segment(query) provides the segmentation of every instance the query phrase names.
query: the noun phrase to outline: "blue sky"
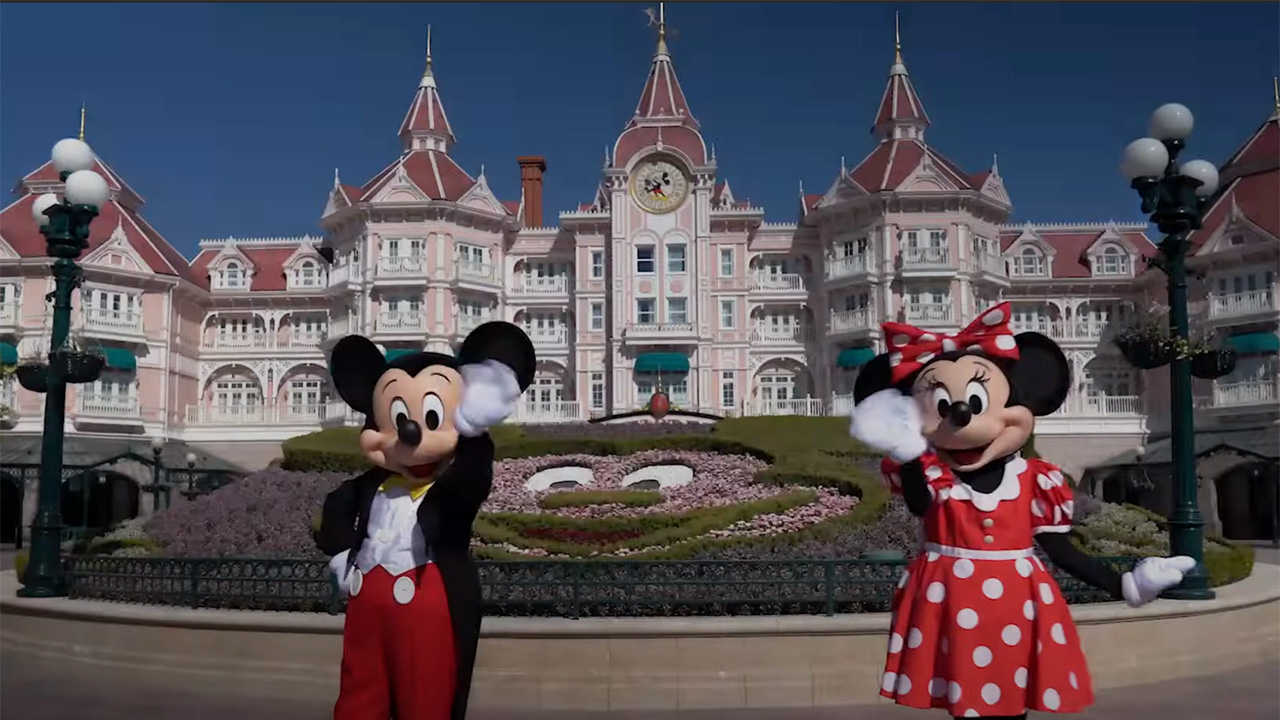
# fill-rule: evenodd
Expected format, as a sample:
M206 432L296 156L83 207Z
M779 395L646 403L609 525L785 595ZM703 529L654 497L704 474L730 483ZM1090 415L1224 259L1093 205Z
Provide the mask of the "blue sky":
M452 154L473 175L484 163L490 183L501 199L518 199L517 154L541 154L548 158L547 218L592 198L604 153L634 109L656 41L639 4L53 4L0 5L0 181L11 184L44 161L55 140L75 133L81 101L88 104L88 142L148 200L143 212L176 247L191 257L200 238L314 233L336 166L347 184L362 184L399 154L396 132L422 72L426 26L433 24L436 77L459 142ZM851 167L874 147L869 129L892 58L893 12L901 12L905 61L933 122L927 142L971 172L983 170L996 152L1020 221L1138 220L1137 200L1115 169L1124 143L1143 134L1149 112L1164 101L1187 103L1198 119L1189 155L1221 162L1272 110L1271 79L1280 63L1280 5L1275 3L733 4L668 3L672 56L685 93L737 196L764 206L770 220L794 220L800 180L811 194L828 188L844 155Z

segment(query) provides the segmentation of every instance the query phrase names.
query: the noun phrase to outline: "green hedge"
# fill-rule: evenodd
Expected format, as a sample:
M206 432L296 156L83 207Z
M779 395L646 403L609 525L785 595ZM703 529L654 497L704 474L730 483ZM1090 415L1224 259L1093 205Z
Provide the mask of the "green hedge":
M617 504L629 507L647 507L663 502L663 496L659 491L647 490L579 490L571 491L554 492L539 499L539 507L548 510L571 507L582 507Z
M29 561L29 550L22 550L15 554L14 561L14 567L17 579L19 583L25 585L24 577Z

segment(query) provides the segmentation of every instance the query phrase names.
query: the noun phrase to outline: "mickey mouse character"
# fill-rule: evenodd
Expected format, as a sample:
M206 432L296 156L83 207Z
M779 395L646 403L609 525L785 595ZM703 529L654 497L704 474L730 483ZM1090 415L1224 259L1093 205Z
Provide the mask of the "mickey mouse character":
M401 356L389 362L371 341L361 336L346 336L334 346L331 363L333 381L344 402L367 417L359 445L375 468L342 484L325 499L316 546L331 557L330 566L349 598L345 623L340 691L334 712L334 720L464 720L481 622L481 587L469 550L473 519L491 490L495 449L487 430L513 413L516 401L532 381L536 360L533 344L521 329L506 322L490 322L477 327L464 341L456 357L427 351Z
M1048 462L1019 455L1039 416L1049 415L1063 403L1069 391L1070 373L1066 357L1052 340L1034 331L1015 335L1008 328L1009 303L990 308L956 336L947 336L892 322L882 325L891 352L874 357L857 378L851 436L889 455L881 465L887 482L923 524L925 544L902 577L893 601L890 640L880 694L912 708L944 708L954 717L1025 718L1027 711L1078 712L1092 704L1093 694L1084 656L1069 610L1052 575L1033 551L1033 540L1057 567L1135 607L1149 603L1196 565L1191 557L1147 558L1122 575L1077 549L1069 539L1074 497L1060 470Z

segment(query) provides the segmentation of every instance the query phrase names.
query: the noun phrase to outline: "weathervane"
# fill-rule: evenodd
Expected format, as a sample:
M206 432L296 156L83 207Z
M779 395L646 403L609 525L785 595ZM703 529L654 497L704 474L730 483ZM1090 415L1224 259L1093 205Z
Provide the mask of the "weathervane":
M902 65L903 63L902 50L900 38L899 13L895 12L895 64Z
M83 143L85 136L85 126L86 104L82 102L82 107L80 115L79 135L78 138Z
M666 42L668 34L665 18L665 3L659 3L657 9L650 7L642 9L648 20L648 27L658 25L658 54L668 54ZM673 38L677 36L677 31L672 29L669 34Z

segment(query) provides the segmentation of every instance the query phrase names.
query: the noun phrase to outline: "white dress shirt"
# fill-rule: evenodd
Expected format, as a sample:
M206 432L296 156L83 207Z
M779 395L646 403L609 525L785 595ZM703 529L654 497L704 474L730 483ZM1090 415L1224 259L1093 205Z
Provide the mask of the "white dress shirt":
M393 577L414 569L432 561L423 536L418 526L417 512L425 493L414 500L405 487L395 487L378 491L371 505L368 526L368 534L359 551L355 565L364 575L380 565Z

